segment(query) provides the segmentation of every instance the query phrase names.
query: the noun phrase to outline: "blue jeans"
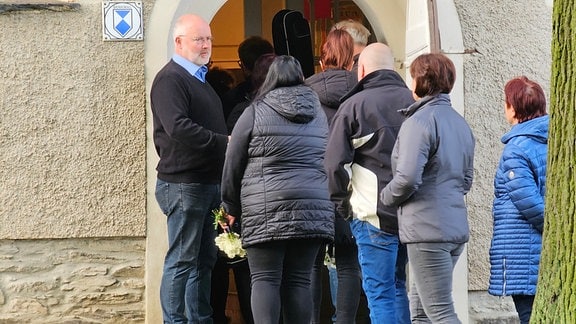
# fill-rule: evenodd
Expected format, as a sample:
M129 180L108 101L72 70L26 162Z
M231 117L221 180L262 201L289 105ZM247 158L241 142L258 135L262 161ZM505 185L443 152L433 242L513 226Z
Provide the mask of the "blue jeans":
M373 226L367 222L354 219L351 224L352 232L355 237L358 248L358 257L362 273L362 284L367 297L370 310L370 318L372 323L410 323L408 300L406 294L405 282L406 278L405 272L406 260L405 255L400 247L399 239L397 235L384 232Z
M336 309L337 292L338 288L338 280L336 268L333 266L329 266L328 268L327 266L329 277L329 285L331 298L332 306ZM335 323L336 319L336 312L332 315L331 319L332 323Z
M457 324L461 323L456 315L452 298L453 269L458 259L464 248L464 244L448 243L411 243L407 244L408 256L410 260L412 279L413 284L410 290L410 305L412 316L412 323L428 323Z
M170 183L158 179L156 187L156 198L161 209L167 217L168 249L165 259L160 291L160 297L163 314L164 323L212 323L210 300L211 272L216 260L217 249L214 242L216 231L213 224L213 217L211 211L220 205L220 194L219 185L200 184Z
M312 296L310 286L310 280L312 267L321 244L320 240L310 239L301 239L297 240L285 240L266 242L246 247L247 256L251 273L252 284L251 305L255 324L274 324L279 323L281 310L283 315L283 323L289 324L294 323L308 324L312 317Z

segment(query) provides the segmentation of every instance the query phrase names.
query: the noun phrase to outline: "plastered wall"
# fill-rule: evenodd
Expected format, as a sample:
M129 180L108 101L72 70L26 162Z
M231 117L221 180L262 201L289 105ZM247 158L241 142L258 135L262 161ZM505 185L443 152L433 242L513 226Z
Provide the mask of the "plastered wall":
M145 129L144 42L103 42L102 37L102 1L80 0L79 8L69 11L25 10L0 13L0 164L0 239L72 238L79 237L144 236L146 227L145 186L146 182ZM154 2L145 2L144 18Z
M144 74L144 42L104 42L102 35L102 1L49 2L34 1L0 1L0 323L50 323L75 322L142 323L146 317L145 302L146 168L146 96ZM144 19L154 2L144 1Z

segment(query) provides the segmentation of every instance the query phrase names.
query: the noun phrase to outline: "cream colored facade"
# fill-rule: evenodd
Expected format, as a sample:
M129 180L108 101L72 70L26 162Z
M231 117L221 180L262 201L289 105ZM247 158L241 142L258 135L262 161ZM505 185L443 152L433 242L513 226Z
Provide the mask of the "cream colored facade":
M106 323L138 322L159 323L161 318L158 300L158 288L166 242L165 219L154 200L155 166L157 159L150 136L151 122L148 98L149 88L155 74L170 57L172 49L170 31L176 17L185 12L196 12L211 21L226 0L143 0L144 41L106 42L102 41L102 2L90 0L66 1L80 6L68 10L64 6L7 12L1 10L15 1L0 1L0 152L0 322L56 323L76 319ZM452 95L455 105L473 127L477 140L474 187L468 197L472 235L466 260L457 268L455 290L461 320L472 323L500 316L509 316L509 305L496 298L485 297L489 270L488 254L491 232L491 206L493 174L502 148L499 138L508 128L503 118L502 87L509 78L524 74L549 88L550 69L551 9L543 0L505 1L434 0L437 10L440 49L452 58L458 67L458 83ZM395 52L399 72L407 67L411 58L428 48L429 15L423 0L356 0L380 39L386 39ZM39 1L17 1L30 4Z

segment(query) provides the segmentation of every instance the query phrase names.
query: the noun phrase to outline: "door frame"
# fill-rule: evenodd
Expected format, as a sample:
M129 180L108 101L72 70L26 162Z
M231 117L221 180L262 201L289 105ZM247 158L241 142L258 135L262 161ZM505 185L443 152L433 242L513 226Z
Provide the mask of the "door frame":
M374 29L376 39L381 40L385 39L389 46L393 49L397 71L410 83L408 70L410 62L419 54L432 51L445 53L455 63L457 74L456 83L451 94L452 105L464 116L463 65L464 49L460 22L454 2L450 0L439 1L417 0L355 0L356 5L361 9ZM152 121L149 96L151 85L155 75L172 56L173 46L171 31L177 17L185 13L196 13L210 22L227 0L202 1L198 0L156 0L148 21L144 48L146 95L147 169L147 206L146 273L145 277L146 289L145 303L146 323L162 323L162 315L159 295L164 256L167 246L166 219L159 208L155 198L156 170L158 159L152 139ZM454 270L454 297L456 310L462 323L468 323L468 281L467 254L465 250Z

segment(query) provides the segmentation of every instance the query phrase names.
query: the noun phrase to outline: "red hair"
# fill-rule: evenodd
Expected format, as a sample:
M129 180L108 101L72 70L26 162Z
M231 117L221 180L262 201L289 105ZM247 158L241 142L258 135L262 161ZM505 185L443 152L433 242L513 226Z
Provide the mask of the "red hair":
M535 118L546 115L546 100L544 92L540 85L534 81L530 80L525 76L522 76L509 80L504 87L505 99L506 104L513 107L515 115L514 116L518 121L520 123Z
M334 29L328 33L325 41L322 47L321 54L321 58L323 69L348 69L351 65L353 60L354 42L349 33L342 29Z

